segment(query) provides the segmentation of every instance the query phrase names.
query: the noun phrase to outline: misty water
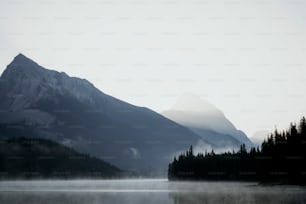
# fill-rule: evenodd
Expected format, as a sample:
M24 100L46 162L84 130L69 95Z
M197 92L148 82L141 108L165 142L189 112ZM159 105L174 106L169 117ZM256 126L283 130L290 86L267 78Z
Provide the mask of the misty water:
M306 187L281 185L282 186L263 186L256 183L230 182L171 182L164 179L140 179L128 180L70 180L16 181L0 181L0 203L7 204L98 204L112 204L116 203L121 204L181 204L225 203L246 204L250 203L254 204L277 203L306 203Z

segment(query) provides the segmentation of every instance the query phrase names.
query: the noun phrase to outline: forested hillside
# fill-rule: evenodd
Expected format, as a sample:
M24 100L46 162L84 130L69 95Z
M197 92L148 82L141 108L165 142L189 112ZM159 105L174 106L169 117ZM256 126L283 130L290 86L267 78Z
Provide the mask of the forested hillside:
M306 161L306 120L304 116L298 124L291 123L289 129L281 132L277 130L268 136L266 140L262 143L261 147L246 149L245 145L241 145L240 150L236 152L228 152L220 154L215 154L213 150L212 152L199 153L195 156L191 145L191 147L187 152L182 154L171 163L169 164L168 175L169 179L173 180L177 179L214 180L246 180L279 182L294 183L306 183L306 169L305 165Z
M1 179L20 178L93 178L105 178L120 177L123 173L123 171L99 159L83 154L79 153L72 149L49 140L41 139L36 139L17 138L13 139L0 140L0 175Z

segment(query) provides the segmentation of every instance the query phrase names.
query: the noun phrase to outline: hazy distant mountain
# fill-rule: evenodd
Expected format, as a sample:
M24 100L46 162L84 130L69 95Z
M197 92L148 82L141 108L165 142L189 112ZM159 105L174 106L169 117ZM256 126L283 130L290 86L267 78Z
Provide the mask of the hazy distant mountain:
M205 140L210 143L215 145L220 148L229 147L236 147L243 143L249 146L253 145L247 136L241 131L236 129L234 125L227 119L223 113L214 106L208 102L195 95L191 94L184 94L179 98L174 106L169 110L162 112L162 115L183 125L189 128L193 131L199 135Z
M67 74L45 69L20 53L7 67L0 77L0 123L6 125L6 132L0 132L0 136L4 137L8 135L17 137L21 135L25 137L30 137L34 135L53 140L74 148L79 151L95 156L124 169L150 171L166 168L174 153L186 149L191 144L196 144L200 137L188 129L176 123L145 107L138 107L117 99L102 92L86 80L68 76Z
M268 130L262 130L255 132L250 139L251 139L252 142L257 145L261 146L261 145L265 138L266 140L267 136L268 138L269 132Z

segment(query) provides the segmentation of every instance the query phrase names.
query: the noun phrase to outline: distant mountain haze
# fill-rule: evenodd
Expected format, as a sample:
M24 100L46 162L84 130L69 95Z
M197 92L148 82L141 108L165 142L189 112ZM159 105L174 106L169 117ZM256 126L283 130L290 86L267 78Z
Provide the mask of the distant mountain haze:
M241 144L244 143L249 146L253 145L247 136L243 132L239 130L225 117L224 113L208 102L193 94L187 93L180 96L175 105L169 110L163 111L162 115L187 127L202 137L206 141L215 145L220 148L227 147L237 147Z
M262 131L258 131L253 134L251 138L250 138L253 143L257 145L261 145L264 140L268 137L269 133L269 131L267 130L260 130Z
M29 137L34 136L53 140L82 152L102 159L123 169L144 172L150 174L165 173L169 161L173 159L174 153L184 150L192 144L197 144L201 137L187 128L147 108L135 106L103 93L86 80L68 76L67 74L43 68L35 62L20 53L7 67L0 77L0 122L4 127L0 133L1 138L24 136Z

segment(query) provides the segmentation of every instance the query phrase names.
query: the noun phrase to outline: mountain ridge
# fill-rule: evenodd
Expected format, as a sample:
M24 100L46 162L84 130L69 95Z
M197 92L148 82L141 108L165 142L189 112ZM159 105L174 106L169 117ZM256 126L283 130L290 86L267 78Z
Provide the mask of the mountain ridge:
M0 123L6 123L10 124L19 123L24 130L31 129L40 137L53 140L62 144L68 145L82 153L86 153L102 159L123 169L150 172L165 172L167 165L174 153L182 150L192 144L196 144L201 138L196 134L176 122L172 121L148 108L133 105L108 95L99 90L91 83L75 77L70 77L65 73L60 73L56 71L46 69L30 59L21 54L16 56L1 75L0 97L5 99L0 101Z

